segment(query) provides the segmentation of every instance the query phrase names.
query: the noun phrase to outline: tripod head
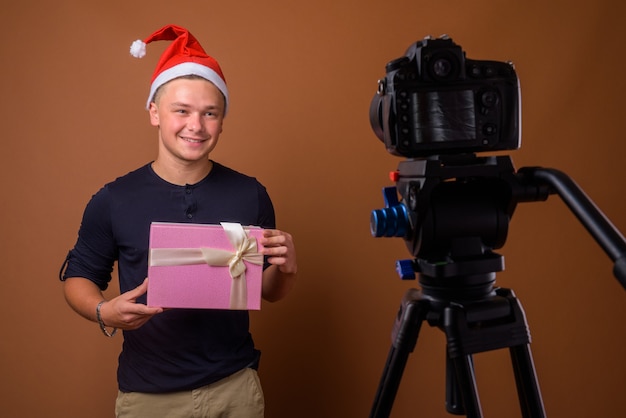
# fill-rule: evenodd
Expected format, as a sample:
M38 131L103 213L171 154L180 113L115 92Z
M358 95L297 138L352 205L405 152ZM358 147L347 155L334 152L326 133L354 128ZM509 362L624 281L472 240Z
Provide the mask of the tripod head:
M510 220L519 201L546 200L550 191L544 187L529 188L522 185L515 174L511 159L507 156L478 157L473 154L459 156L440 156L402 161L391 175L397 186L384 189L386 208L372 211L370 222L371 233L376 237L401 237L415 259L397 261L397 271L402 279L413 279L416 272L420 274L420 281L426 293L446 294L455 299L480 298L492 292L496 272L504 269L503 257L493 251L505 245Z
M425 294L446 295L455 299L482 298L492 291L496 272L504 270L503 257L493 251L505 245L509 223L519 202L545 201L551 194L558 194L614 262L614 275L626 289L626 241L623 236L569 176L557 170L532 167L522 168L516 173L509 156L478 157L472 154L461 156L436 156L425 159L411 159L400 162L397 170L389 175L396 185L382 189L386 208L371 211L370 230L374 237L402 237L414 259L397 261L396 270L402 279L414 279L417 272Z

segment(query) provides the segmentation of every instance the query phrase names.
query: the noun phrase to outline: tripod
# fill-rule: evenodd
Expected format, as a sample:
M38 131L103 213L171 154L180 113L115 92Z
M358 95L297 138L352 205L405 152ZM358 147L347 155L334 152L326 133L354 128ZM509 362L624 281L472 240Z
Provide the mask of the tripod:
M495 273L504 269L503 257L490 250L504 245L508 223L517 202L545 200L549 195L557 192L615 263L614 274L626 289L626 240L573 181L562 173L552 169L526 168L515 174L510 159L504 157L475 159L472 155L461 160L410 160L401 163L395 177L403 202L398 202L396 188L387 188L384 192L387 209L372 211L371 227L373 236L402 236L416 259L398 261L397 268L402 279L413 279L417 271L421 290L409 289L404 296L392 331L392 343L369 418L388 418L390 413L409 354L414 351L422 322L441 329L446 334L446 408L449 413L475 418L483 417L476 385L472 355L487 351L509 348L522 415L526 418L545 418L545 412L530 348L530 334L521 304L510 289L495 287Z
M472 354L509 347L523 418L543 418L545 414L530 349L530 336L521 304L510 289L492 288L493 279L491 274L466 278L454 278L462 281L485 280L475 295L462 299L451 300L445 296L446 290L433 288L425 284L427 280L426 275L422 279L423 290L409 289L404 296L392 335L392 344L370 417L375 418L388 417L409 355L414 350L422 322L426 321L432 326L442 329L446 335L447 347L446 360L446 409L451 413L476 418L483 417L474 375ZM433 278L435 282L441 278Z

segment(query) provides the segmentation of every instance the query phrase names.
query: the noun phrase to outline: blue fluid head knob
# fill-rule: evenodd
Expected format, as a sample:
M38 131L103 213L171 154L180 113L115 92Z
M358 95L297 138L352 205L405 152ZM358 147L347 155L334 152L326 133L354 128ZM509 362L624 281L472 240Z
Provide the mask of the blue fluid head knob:
M409 222L407 208L402 204L398 204L398 205L381 209L376 209L371 212L370 223L370 228L371 234L375 237L403 237L407 235Z
M398 260L396 263L396 270L401 280L415 280L415 271L413 267L413 260Z

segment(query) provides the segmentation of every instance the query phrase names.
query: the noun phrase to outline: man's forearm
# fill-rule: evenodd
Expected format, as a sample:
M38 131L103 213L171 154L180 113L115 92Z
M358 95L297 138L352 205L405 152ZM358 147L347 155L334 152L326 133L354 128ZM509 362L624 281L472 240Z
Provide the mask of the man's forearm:
M79 277L65 279L63 290L66 300L72 309L85 318L91 321L97 322L96 313L96 307L98 303L104 299L104 297L101 291L95 283L87 279Z
M263 271L262 298L270 302L274 302L283 299L292 289L295 283L296 277L296 273L284 273L280 271L279 266L275 265L272 265Z

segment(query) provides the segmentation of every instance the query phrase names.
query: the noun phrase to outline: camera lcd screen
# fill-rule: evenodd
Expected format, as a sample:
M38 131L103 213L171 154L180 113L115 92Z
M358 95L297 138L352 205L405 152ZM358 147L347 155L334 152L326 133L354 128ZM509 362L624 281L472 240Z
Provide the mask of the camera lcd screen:
M474 92L470 90L459 90L457 91L420 91L414 92L414 96L412 101L414 109L416 141L420 143L458 141L471 141L476 140L476 126L474 98Z

